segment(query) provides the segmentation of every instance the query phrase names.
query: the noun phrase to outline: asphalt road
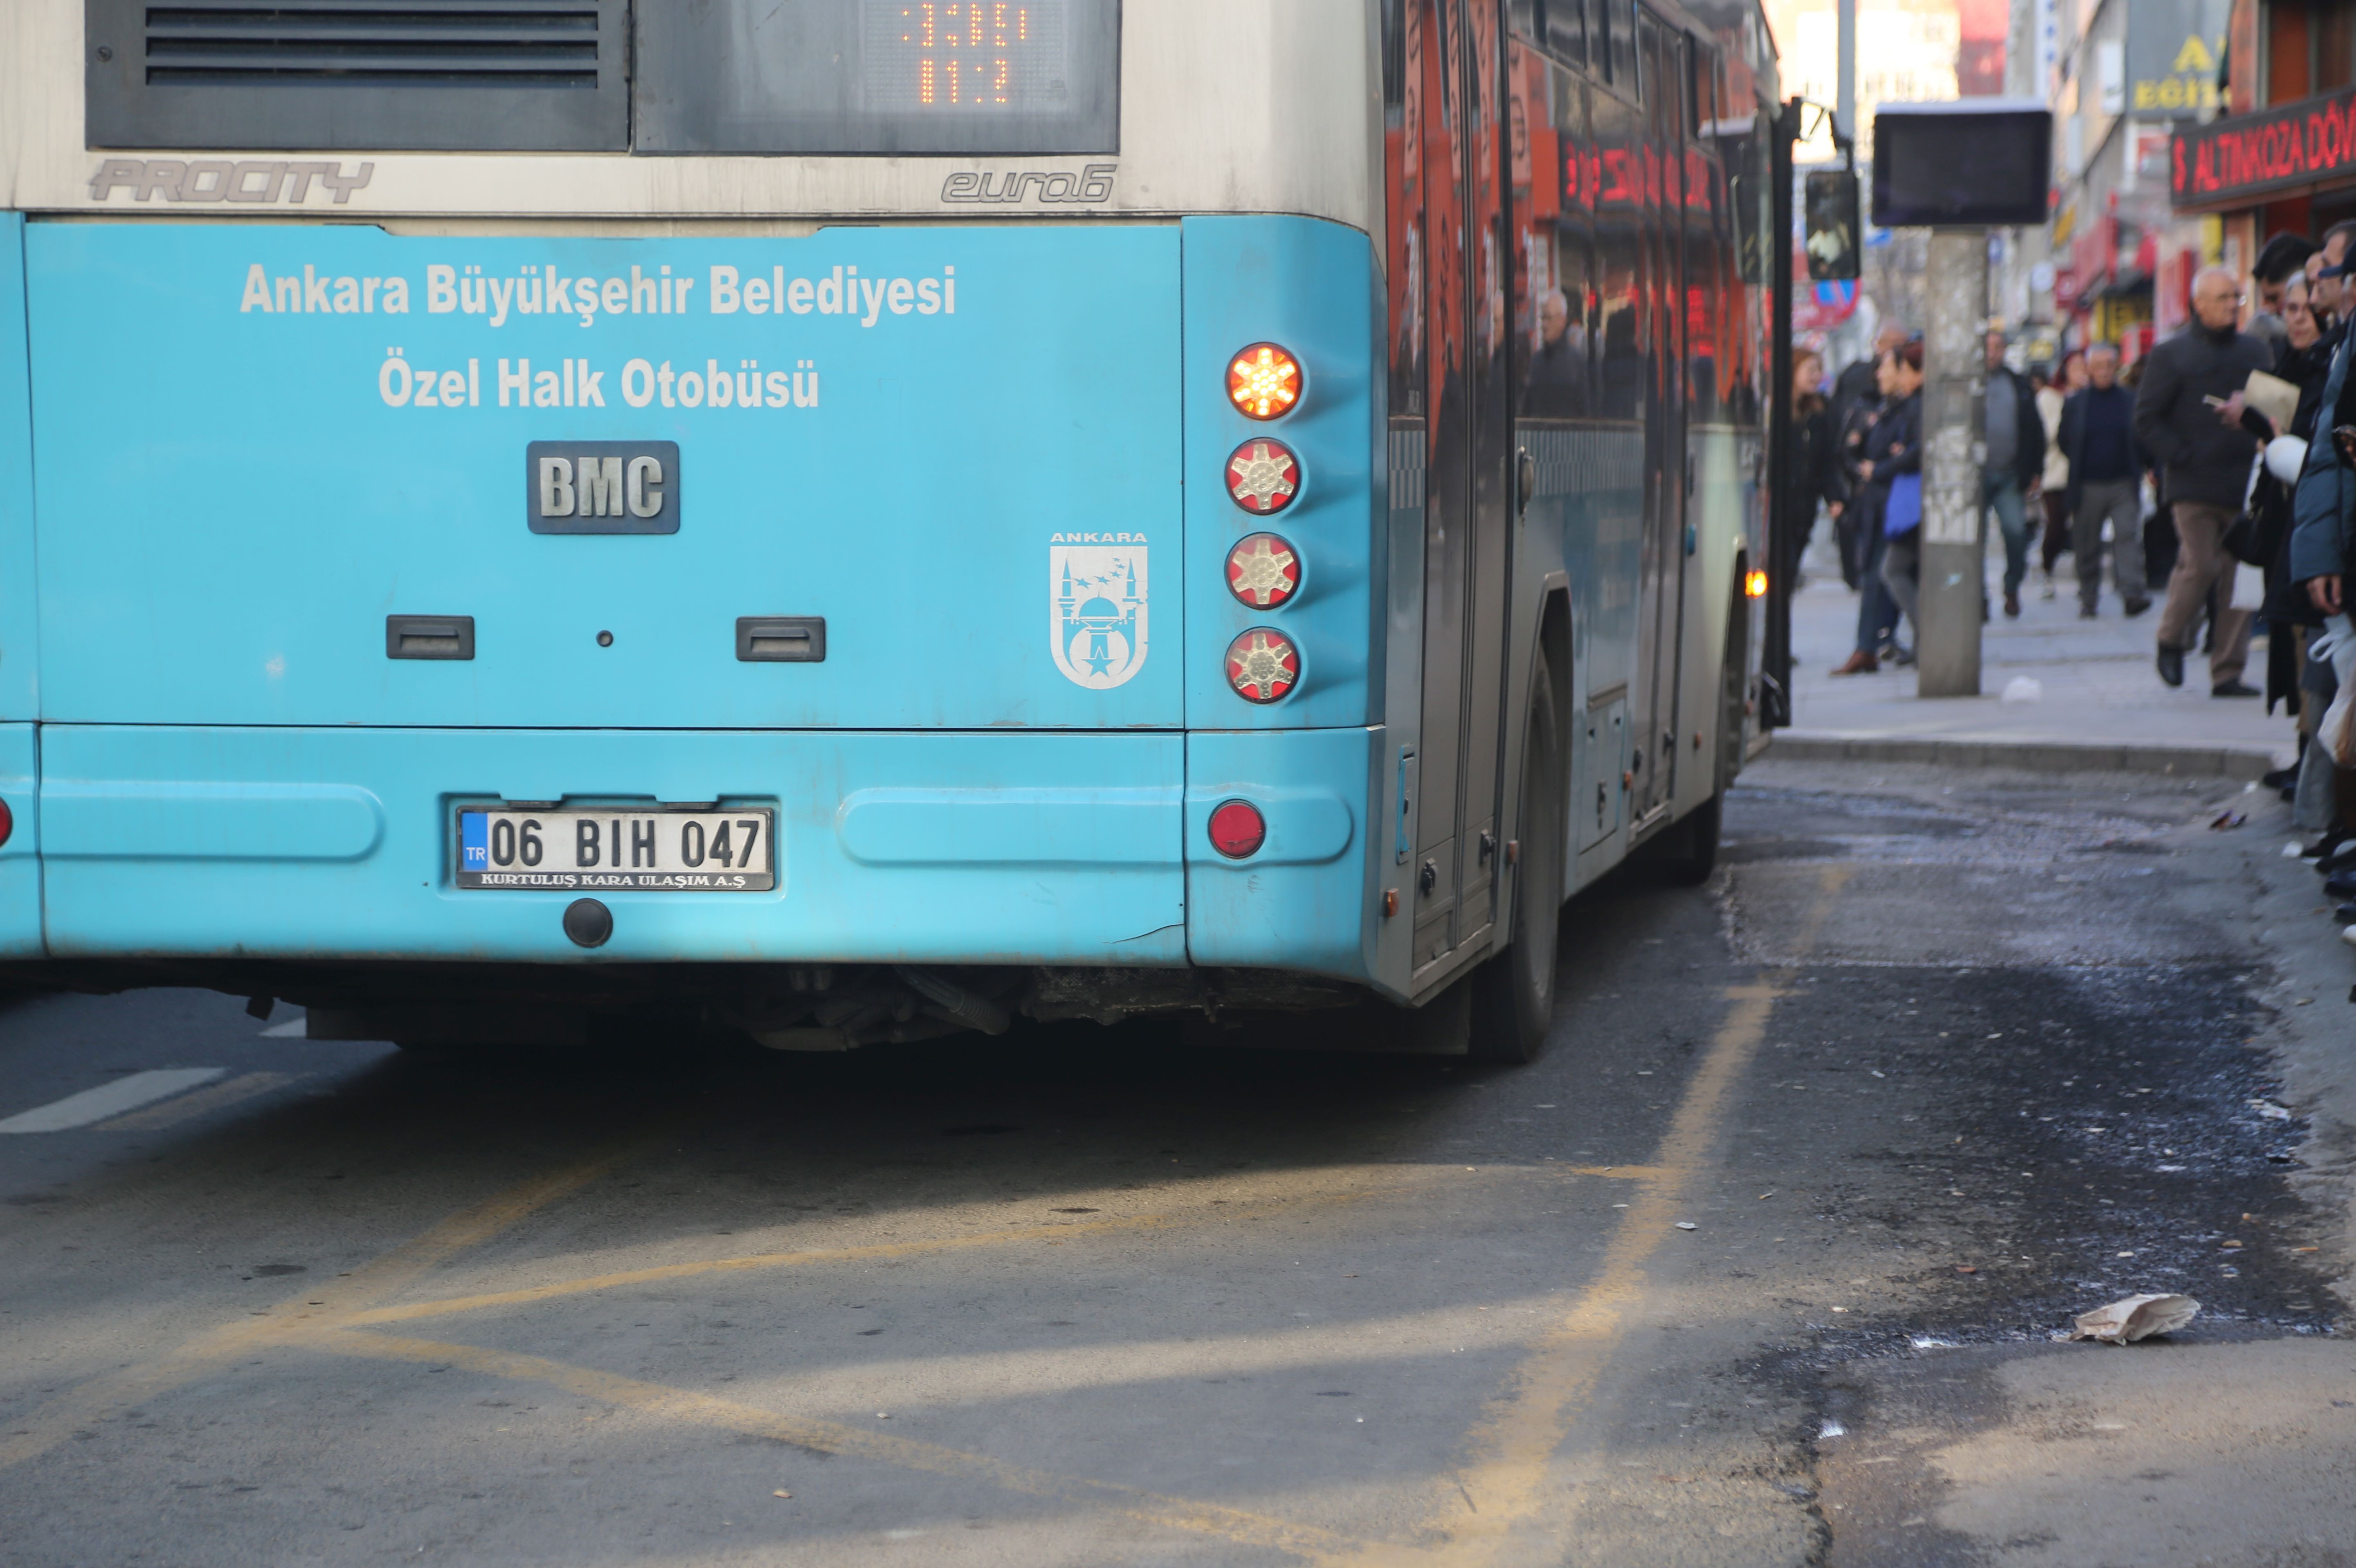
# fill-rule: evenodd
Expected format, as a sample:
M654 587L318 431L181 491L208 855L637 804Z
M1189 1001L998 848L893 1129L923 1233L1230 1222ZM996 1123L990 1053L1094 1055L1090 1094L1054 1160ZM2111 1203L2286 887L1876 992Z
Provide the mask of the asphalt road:
M648 1044L629 1059L416 1060L381 1046L316 1043L205 993L24 998L0 1008L0 1561L12 1564L496 1563L2346 1563L2356 1534L2356 1354L2334 1333L2347 1235L2332 1097L2346 1070L2348 965L2272 805L2219 782L2007 776L1766 763L1730 805L1727 866L1699 892L1628 873L1572 906L1551 1052L1527 1070L1287 1051L1277 1035L1210 1049L1170 1028L1070 1026L828 1059ZM2205 1313L2176 1343L2122 1349L2052 1344L2072 1314L2136 1289L2189 1291ZM2231 833L2201 826L2227 805L2254 816Z

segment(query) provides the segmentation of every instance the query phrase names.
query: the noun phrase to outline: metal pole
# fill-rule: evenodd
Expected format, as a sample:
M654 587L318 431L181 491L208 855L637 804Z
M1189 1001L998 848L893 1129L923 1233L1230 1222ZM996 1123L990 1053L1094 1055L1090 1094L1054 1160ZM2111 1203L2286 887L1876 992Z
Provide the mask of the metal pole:
M1856 117L1856 0L1837 0L1837 55L1836 118L1839 135L1854 139L1859 132Z
M1767 560L1753 564L1769 571L1770 594L1764 605L1762 685L1758 720L1762 731L1791 724L1790 575L1797 561L1794 540L1802 520L1789 517L1793 289L1794 172L1793 144L1799 132L1802 112L1796 100L1783 106L1770 123L1769 189L1771 244L1769 250L1769 383L1765 416L1768 443L1766 474L1768 513Z
M1987 231L1976 229L1935 229L1930 238L1926 275L1927 310L1923 403L1923 519L1920 587L1919 694L1923 697L1978 696L1981 690L1984 572L1982 451L1986 309L1988 276Z

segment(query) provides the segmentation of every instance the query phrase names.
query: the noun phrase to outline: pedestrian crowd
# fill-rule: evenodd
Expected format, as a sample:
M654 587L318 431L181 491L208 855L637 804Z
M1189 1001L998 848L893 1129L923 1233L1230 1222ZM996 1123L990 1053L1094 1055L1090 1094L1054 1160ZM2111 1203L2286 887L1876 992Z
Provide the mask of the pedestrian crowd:
M2356 636L2342 593L2356 530L2356 383L2350 376L2356 292L2356 221L2310 239L2286 233L2268 241L2253 268L2254 301L2233 271L2211 266L2192 281L2190 324L2127 365L2117 344L2093 342L2025 375L2008 365L2004 335L1987 336L1982 461L1981 528L1992 517L2003 542L2002 613L2018 617L2033 553L2051 600L2061 556L2072 556L2081 617L2100 616L2105 556L2121 614L2133 619L2161 601L2154 634L2156 676L2170 688L2184 685L2187 655L2205 651L2211 696L2285 704L2297 729L2298 762L2267 779L2285 795L2336 900L2345 939L2356 946ZM1903 630L1919 627L1923 466L1922 337L1886 325L1869 357L1850 364L1827 384L1822 355L1804 346L1794 350L1789 505L1803 548L1820 509L1832 519L1842 576L1859 599L1855 646L1832 675L1851 677L1913 661ZM2264 690L2245 679L2254 626L2266 629Z

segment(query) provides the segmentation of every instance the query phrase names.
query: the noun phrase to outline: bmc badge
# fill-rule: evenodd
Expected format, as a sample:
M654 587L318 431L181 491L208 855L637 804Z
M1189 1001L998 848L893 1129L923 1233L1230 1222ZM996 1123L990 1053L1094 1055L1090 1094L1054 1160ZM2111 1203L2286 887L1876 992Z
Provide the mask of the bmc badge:
M1148 552L1142 533L1061 535L1050 546L1051 646L1056 667L1073 682L1092 689L1106 690L1127 683L1141 669L1148 653Z
M544 534L672 534L680 529L680 461L678 443L671 442L541 442L527 443L526 464L527 524L531 532Z

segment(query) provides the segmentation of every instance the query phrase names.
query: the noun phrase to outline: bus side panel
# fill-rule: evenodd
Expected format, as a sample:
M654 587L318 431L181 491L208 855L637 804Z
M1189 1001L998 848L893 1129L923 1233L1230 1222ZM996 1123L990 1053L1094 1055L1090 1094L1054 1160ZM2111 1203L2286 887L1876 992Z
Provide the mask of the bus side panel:
M1365 829L1370 804L1388 798L1381 771L1388 752L1385 730L1373 727L1300 731L1193 732L1188 736L1185 843L1187 864L1187 949L1196 965L1286 968L1363 981L1374 978L1379 896L1376 885L1385 868ZM1267 843L1247 860L1228 860L1214 848L1208 836L1211 813L1228 800L1246 800L1259 810L1268 827Z
M1174 734L511 731L47 725L41 777L48 940L55 955L576 960L1184 964L1184 870L1180 859L1183 739ZM660 800L775 806L777 888L770 892L619 892L609 890L463 891L454 884L455 810L463 801L565 799L644 810ZM592 891L613 910L613 939L592 954L562 933L562 912L581 891Z
M1374 464L1386 449L1369 318L1379 291L1372 243L1363 232L1311 219L1188 218L1182 224L1185 398L1186 619L1185 713L1189 729L1287 729L1381 721L1380 666L1369 656L1382 639L1383 556L1377 551ZM1264 340L1282 346L1301 362L1305 386L1293 411L1264 422L1244 417L1227 399L1226 368L1238 350ZM1244 603L1227 588L1226 560L1236 542L1258 530L1274 533L1290 544L1300 560L1301 585L1290 603L1265 610ZM1280 631L1300 649L1299 682L1290 695L1265 706L1244 700L1227 684L1225 652L1237 636L1262 626ZM1296 497L1273 517L1255 517L1233 500L1225 479L1230 458L1244 443L1263 439L1282 443L1296 454L1301 471Z
M34 542L27 355L23 262L24 220L21 213L0 214L0 719L17 721L0 723L0 800L9 814L10 827L0 847L0 957L31 957L42 955L37 806L37 729L33 723L37 698L37 621L34 588Z
M38 637L29 388L30 377L24 261L25 219L20 213L0 213L0 720L31 720L38 718Z
M38 852L38 728L29 723L0 723L0 798L12 820L6 842L0 844L0 958L40 957L45 952L42 926L41 862Z

